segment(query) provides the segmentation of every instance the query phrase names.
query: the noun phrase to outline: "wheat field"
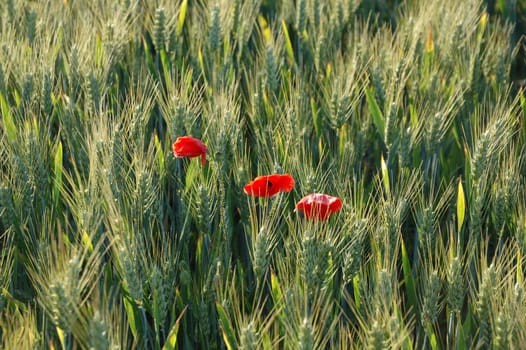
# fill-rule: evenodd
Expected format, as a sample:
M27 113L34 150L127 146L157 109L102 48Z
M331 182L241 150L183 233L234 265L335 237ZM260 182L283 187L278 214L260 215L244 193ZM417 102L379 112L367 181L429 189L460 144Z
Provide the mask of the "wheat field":
M5 0L0 5L0 347L4 349L307 349L526 349L526 283L524 274L526 242L526 99L524 95L526 0L294 0L147 0ZM289 187L271 196L256 196L246 188L258 175L290 176ZM338 204L326 215L311 215L299 201L314 193L331 195ZM185 135L199 140L200 161L197 154L174 152L174 142Z

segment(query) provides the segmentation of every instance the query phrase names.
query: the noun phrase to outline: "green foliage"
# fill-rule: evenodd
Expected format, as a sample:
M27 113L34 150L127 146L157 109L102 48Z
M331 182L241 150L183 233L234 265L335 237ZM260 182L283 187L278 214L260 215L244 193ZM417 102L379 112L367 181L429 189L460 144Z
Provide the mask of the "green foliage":
M228 0L208 1L49 1L7 0L0 7L0 348L109 349L264 349L507 348L526 342L526 317L523 270L526 241L526 205L525 178L526 106L519 35L526 24L526 1L414 1L304 0L292 1ZM343 209L325 222L309 221L294 210L296 201L315 191L340 197ZM254 176L290 172L297 183L292 191L269 198L252 198L242 188ZM208 147L207 161L173 157L172 143L185 134L201 139Z

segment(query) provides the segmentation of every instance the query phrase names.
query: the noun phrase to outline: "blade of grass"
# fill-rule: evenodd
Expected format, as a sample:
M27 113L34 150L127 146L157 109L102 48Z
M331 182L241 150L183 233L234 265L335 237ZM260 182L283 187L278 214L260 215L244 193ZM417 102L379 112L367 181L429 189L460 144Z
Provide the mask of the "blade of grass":
M296 64L293 47L291 41L286 22L283 19L281 22L282 28L285 38L285 47L287 54L288 57L290 61L289 63L291 66Z
M187 310L188 306L186 306L182 311L175 322L171 328L164 345L161 350L174 350L176 349L177 341L177 337L179 329L180 323Z
M54 206L57 207L60 193L63 187L63 181L62 177L63 171L63 154L62 143L59 141L55 155L54 160L54 177L52 197L53 198Z
M157 133L154 136L154 142L156 150L158 163L159 169L159 174L164 174L165 172L165 162L163 149Z
M237 348L235 345L236 343L231 323L227 316L226 312L222 305L218 302L216 302L216 307L219 317L219 323L221 328L223 339L228 350L232 350Z
M409 303L410 309L414 311L411 312L416 312L418 306L418 302L416 288L409 257L407 253L406 247L403 239L401 239L402 264L404 276L404 282L405 288L407 295L407 299Z
M160 52L160 56L163 73L163 75L166 85L170 87L174 85L173 84L171 74L170 60L168 56L168 55L164 49L163 48Z
M464 222L465 216L465 196L462 184L462 180L459 178L458 184L457 201L457 232L460 233Z
M381 171L384 188L389 199L391 196L390 181L388 168L383 156L382 154L381 159Z
M365 92L368 109L373 119L374 124L381 137L381 141L385 139L384 134L385 136L385 119L378 104L374 95L374 90L370 87L368 87Z
M136 305L135 304L129 297L125 296L123 299L125 308L128 318L130 329L134 338L138 339L139 334L138 333L141 328L140 323L140 318L139 311Z
M61 328L57 327L56 328L57 336L58 336L60 344L61 344L62 350L66 350L67 349L66 345L65 334L63 330Z
M184 26L186 15L188 7L188 0L184 0L181 4L176 30L176 35L178 38L181 34Z
M360 284L360 280L359 276L355 276L354 278L353 276L353 283L354 299L356 306L358 310L361 308L361 303Z
M0 103L2 115L2 119L5 132L9 141L12 142L16 142L17 130L9 105L6 100L4 96L0 92Z

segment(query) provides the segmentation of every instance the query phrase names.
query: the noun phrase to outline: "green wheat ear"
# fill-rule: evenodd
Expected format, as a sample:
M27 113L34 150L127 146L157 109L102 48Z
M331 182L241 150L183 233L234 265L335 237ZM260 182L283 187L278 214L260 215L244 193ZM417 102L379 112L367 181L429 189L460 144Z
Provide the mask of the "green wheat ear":
M93 349L110 349L110 343L108 337L108 328L98 311L96 311L93 318L90 322L89 329L89 336L90 342L89 347Z
M161 7L156 9L154 18L153 33L152 32L154 46L158 53L165 49L165 12L164 8Z
M302 323L299 330L298 343L298 349L304 350L309 349L313 349L314 347L314 335L313 328L311 324L309 319L305 318Z
M240 342L240 349L252 350L257 349L258 341L258 336L255 329L254 325L251 321L249 324L244 327L241 331Z
M370 327L369 332L368 330L366 341L366 345L368 350L375 350L384 349L387 345L387 340L386 342L384 331L381 327L378 321L374 321Z
M447 303L452 313L457 313L461 311L464 301L465 290L464 285L464 281L462 267L459 257L454 257L449 264L447 279Z
M221 26L220 9L218 4L216 4L211 8L210 19L209 31L208 44L208 48L212 53L218 50L221 45Z
M492 309L491 303L495 292L496 274L495 267L491 265L482 272L482 280L479 286L476 303L476 308L477 318L479 322L479 338L482 343L489 346L492 340L491 323L493 318L491 313Z
M431 327L437 321L440 310L439 302L441 293L441 281L438 275L437 271L432 271L427 277L423 287L423 294L421 315L422 317L422 321L426 327Z
M257 280L261 280L266 273L269 266L270 254L271 244L269 235L268 230L262 227L256 237L255 250L254 254L253 267L255 276Z

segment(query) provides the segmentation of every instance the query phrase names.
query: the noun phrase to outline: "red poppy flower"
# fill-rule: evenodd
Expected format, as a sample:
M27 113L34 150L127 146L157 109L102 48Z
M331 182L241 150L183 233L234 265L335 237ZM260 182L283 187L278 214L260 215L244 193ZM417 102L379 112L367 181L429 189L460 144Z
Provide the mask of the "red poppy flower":
M206 162L206 155L208 150L206 145L200 140L189 136L183 136L177 138L173 145L173 153L176 158L184 157L188 157L190 158L194 157L201 156L201 162L204 166Z
M294 180L290 174L272 174L274 175L259 176L244 186L244 191L246 194L258 197L270 197L276 194L281 191L290 192L293 188L295 184Z
M296 205L296 209L301 210L303 214L307 219L311 219L323 221L327 220L330 215L340 210L342 206L342 203L340 198L324 194L315 193L306 196L299 201Z

